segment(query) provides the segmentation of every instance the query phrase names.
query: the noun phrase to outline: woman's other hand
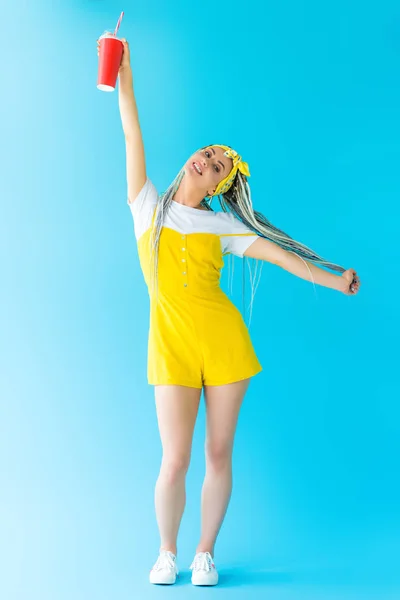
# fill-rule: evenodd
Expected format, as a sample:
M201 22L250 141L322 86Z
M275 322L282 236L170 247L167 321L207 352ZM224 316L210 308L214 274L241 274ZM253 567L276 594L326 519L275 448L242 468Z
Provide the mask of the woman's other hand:
M357 294L360 288L361 284L360 280L357 275L356 271L353 269L348 269L343 273L341 277L342 277L343 283L341 291L346 295L353 295Z

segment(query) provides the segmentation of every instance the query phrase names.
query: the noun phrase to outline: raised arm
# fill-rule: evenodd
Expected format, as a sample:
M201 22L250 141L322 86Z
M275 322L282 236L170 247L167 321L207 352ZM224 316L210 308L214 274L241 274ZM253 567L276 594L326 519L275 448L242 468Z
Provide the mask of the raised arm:
M126 147L126 162L128 201L133 202L146 181L146 168L145 163L144 146L140 126L137 107L133 87L133 78L130 61L130 53L128 41L125 38L121 39L124 46L123 55L119 71L119 106L123 130L124 131ZM97 40L97 52L99 55L99 40Z
M137 107L133 87L133 77L130 64L129 62L121 68L119 76L119 106L123 130L125 136L127 185L128 199L131 203L135 199L146 181L146 171L144 145L139 120ZM127 43L124 50L124 54L126 53ZM128 54L127 60L129 60L129 49Z
M137 107L133 87L133 78L130 61L130 52L128 43L124 37L122 40L124 47L123 55L119 71L119 106L123 130L124 131L126 147L126 161L127 183L128 201L133 202L142 188L146 181L146 172L144 146L140 126ZM99 40L97 40L97 52L99 55Z

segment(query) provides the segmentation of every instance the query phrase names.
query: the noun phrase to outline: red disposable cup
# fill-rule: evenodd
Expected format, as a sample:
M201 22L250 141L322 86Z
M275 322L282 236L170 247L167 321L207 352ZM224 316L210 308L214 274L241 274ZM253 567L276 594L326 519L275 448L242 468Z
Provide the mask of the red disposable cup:
M99 39L99 58L98 71L97 88L102 91L112 92L115 89L119 70L120 67L124 49L123 42L111 34L103 34Z

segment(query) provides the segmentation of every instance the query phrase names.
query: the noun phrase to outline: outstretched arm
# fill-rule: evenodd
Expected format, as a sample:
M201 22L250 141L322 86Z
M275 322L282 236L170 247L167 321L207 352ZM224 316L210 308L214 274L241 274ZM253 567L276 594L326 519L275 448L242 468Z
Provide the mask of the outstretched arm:
M139 120L138 111L133 86L133 76L130 61L130 51L128 41L124 38L121 40L123 44L123 54L119 71L119 92L118 96L120 113L123 131L125 136L126 152L126 170L127 180L128 202L131 203L135 200L145 183L147 178L145 160L145 154L143 140ZM97 53L99 56L99 40L97 40Z
M119 92L118 96L120 113L123 131L125 136L126 152L126 170L127 180L128 202L132 203L135 199L147 180L144 146L139 120L138 112L133 87L133 76L130 61L130 51L128 41L123 37L123 54L119 71ZM97 40L97 52L99 56L99 40Z
M147 178L146 171L144 145L143 141L134 91L133 86L133 76L130 61L130 52L128 42L123 38L124 48L124 52L122 62L119 73L119 106L123 131L125 136L126 154L126 166L128 201L133 202L145 183Z
M276 244L270 241L260 237L245 251L244 256L262 260L272 263L301 278L312 282L312 277L316 284L336 290L349 295L353 295L357 293L361 284L354 270L350 269L339 275L335 274L317 266L310 262L303 259L291 252L284 250Z

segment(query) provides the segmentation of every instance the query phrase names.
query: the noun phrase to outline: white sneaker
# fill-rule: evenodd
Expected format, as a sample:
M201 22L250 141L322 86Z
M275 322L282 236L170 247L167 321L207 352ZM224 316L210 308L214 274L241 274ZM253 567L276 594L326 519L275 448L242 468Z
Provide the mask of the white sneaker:
M209 552L201 552L196 554L194 559L190 567L192 571L192 576L191 580L193 585L216 585L218 582L218 573L215 567L214 561Z
M149 579L151 584L174 584L179 573L175 555L172 552L164 550L160 550L159 556L150 573Z

